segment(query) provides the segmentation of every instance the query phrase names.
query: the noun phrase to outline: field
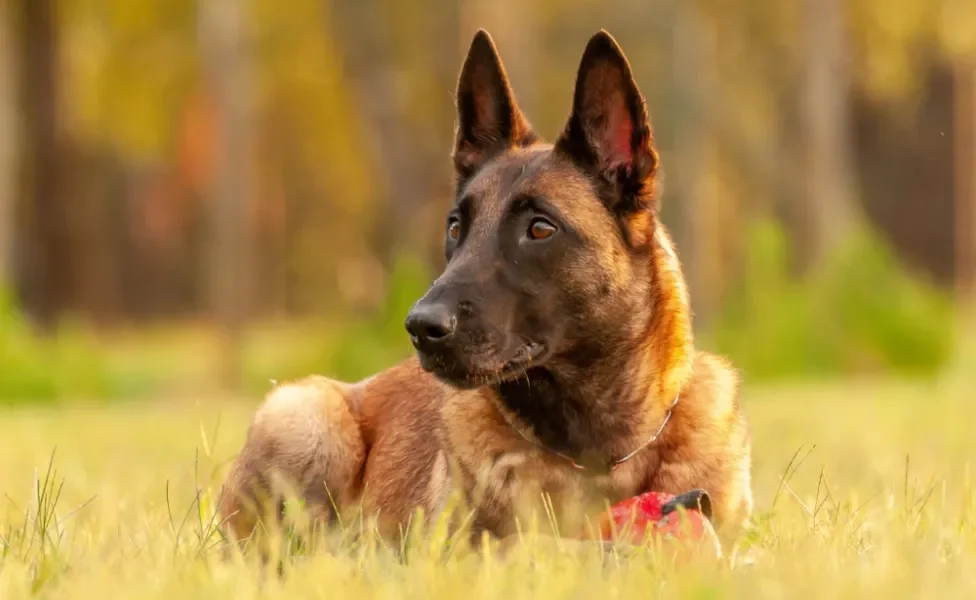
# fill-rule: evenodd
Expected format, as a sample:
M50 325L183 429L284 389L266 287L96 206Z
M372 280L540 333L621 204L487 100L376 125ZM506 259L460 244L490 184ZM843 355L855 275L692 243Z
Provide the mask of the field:
M743 403L754 426L756 524L721 565L697 565L675 570L641 557L604 566L587 557L543 553L529 545L507 563L463 553L439 554L436 544L419 545L405 565L380 547L315 554L289 562L284 580L260 581L256 565L243 559L223 561L208 545L212 499L222 468L239 446L256 399L173 398L165 403L6 409L0 416L0 502L0 597L101 598L331 597L338 598L576 598L603 597L962 598L976 595L976 489L971 478L976 449L974 383L956 380L934 383L871 381L747 388Z

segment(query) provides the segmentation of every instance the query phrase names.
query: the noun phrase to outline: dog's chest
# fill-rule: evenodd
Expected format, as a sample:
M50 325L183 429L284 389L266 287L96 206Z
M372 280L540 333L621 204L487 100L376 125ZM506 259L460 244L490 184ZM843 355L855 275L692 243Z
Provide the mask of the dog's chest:
M556 524L564 534L581 531L588 519L592 519L611 504L637 493L642 479L636 469L622 468L610 474L594 474L576 469L560 458L548 455L544 449L523 448L503 453L480 469L481 477L476 484L481 492L483 510L494 513L500 529L508 534L517 520L523 527L535 521L546 528Z
M452 459L465 474L461 481L465 494L495 532L501 534L513 532L515 518L523 524L555 519L564 527L577 529L583 526L587 517L595 516L609 504L638 493L647 473L637 460L625 463L609 474L596 474L576 468L563 458L520 437L494 407L476 392L452 395L443 406L443 416Z

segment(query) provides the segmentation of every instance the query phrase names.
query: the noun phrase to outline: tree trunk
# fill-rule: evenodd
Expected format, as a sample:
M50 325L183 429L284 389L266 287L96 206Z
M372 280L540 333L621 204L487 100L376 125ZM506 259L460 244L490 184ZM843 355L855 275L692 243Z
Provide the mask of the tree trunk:
M245 3L241 0L200 0L199 5L199 36L211 92L215 101L216 115L215 170L211 179L210 199L210 248L212 292L212 306L222 334L221 373L223 384L229 389L236 389L241 382L243 332L249 307L252 248L248 217L251 213L253 186L250 180L254 172L253 133L255 92L246 32Z
M955 171L956 241L956 288L961 312L971 327L976 321L976 60L958 59L956 66L954 93L954 117Z
M671 6L674 22L672 45L674 91L675 95L673 165L677 219L675 231L675 243L681 256L692 302L695 330L699 331L707 326L715 307L710 272L714 270L716 259L713 251L720 236L716 228L717 211L711 206L705 180L709 173L707 162L709 154L706 109L708 83L704 24L693 3L678 1Z
M19 5L20 17L18 58L21 83L21 109L24 120L22 143L24 162L24 196L26 203L25 261L22 268L22 294L26 307L42 331L49 332L54 328L59 312L66 307L72 282L70 225L63 196L65 171L62 144L59 138L57 63L58 44L53 2L49 0L22 0Z
M10 8L6 2L0 5L0 294L5 293L12 282L12 260L15 199L16 195L14 175L16 155L16 144L18 123L16 117L16 85L13 60L12 31L10 20Z
M431 226L433 214L446 209L444 190L448 174L451 121L443 129L429 126L432 114L444 117L450 88L457 74L447 75L443 73L445 57L453 57L457 32L456 20L450 17L458 9L452 4L433 8L431 0L418 0L420 4L391 6L377 0L360 0L356 2L329 2L335 14L336 30L328 32L338 36L344 49L345 67L363 118L363 131L376 166L374 173L387 208L377 212L372 244L387 268L392 267L398 253L405 250L425 254L431 245ZM434 71L434 77L426 82L415 75L422 71L427 75ZM416 90L416 85L432 85L429 89Z
M843 0L803 0L803 20L802 24L804 68L800 111L805 147L803 172L806 183L806 194L798 200L801 204L801 236L797 257L801 273L815 268L831 250L851 232L855 225L853 156L850 135L849 101L851 88L849 30Z

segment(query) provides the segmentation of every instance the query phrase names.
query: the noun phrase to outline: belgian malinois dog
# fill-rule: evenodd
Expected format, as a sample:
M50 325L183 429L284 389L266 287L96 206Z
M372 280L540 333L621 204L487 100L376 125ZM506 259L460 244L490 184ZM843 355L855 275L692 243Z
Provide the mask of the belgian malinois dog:
M596 509L648 490L678 494L698 488L707 492L716 525L741 525L752 509L750 435L738 405L738 376L723 359L694 349L688 295L677 256L659 219L655 185L659 164L646 107L624 53L608 32L592 36L580 61L569 119L554 145L542 142L521 112L492 38L483 30L476 34L460 73L456 96L455 197L445 223L446 268L407 315L405 325L417 355L356 384L316 376L277 386L258 409L221 495L221 512L233 537L246 538L263 520L280 518L279 483L301 496L312 519L327 520L353 507L375 518L381 532L394 534L419 510L436 516L455 489L470 503L473 534L503 537L516 532L516 522L545 503L565 529L574 533Z

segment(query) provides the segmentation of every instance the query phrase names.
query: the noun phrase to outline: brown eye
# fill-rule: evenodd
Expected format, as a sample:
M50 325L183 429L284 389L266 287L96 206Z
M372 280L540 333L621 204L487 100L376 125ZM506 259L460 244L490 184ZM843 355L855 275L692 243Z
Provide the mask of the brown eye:
M460 223L455 218L449 222L448 227L447 233L449 238L456 241L458 239L460 230Z
M545 219L537 218L532 221L528 230L528 237L532 240L541 240L551 237L556 231L556 227L551 223Z

